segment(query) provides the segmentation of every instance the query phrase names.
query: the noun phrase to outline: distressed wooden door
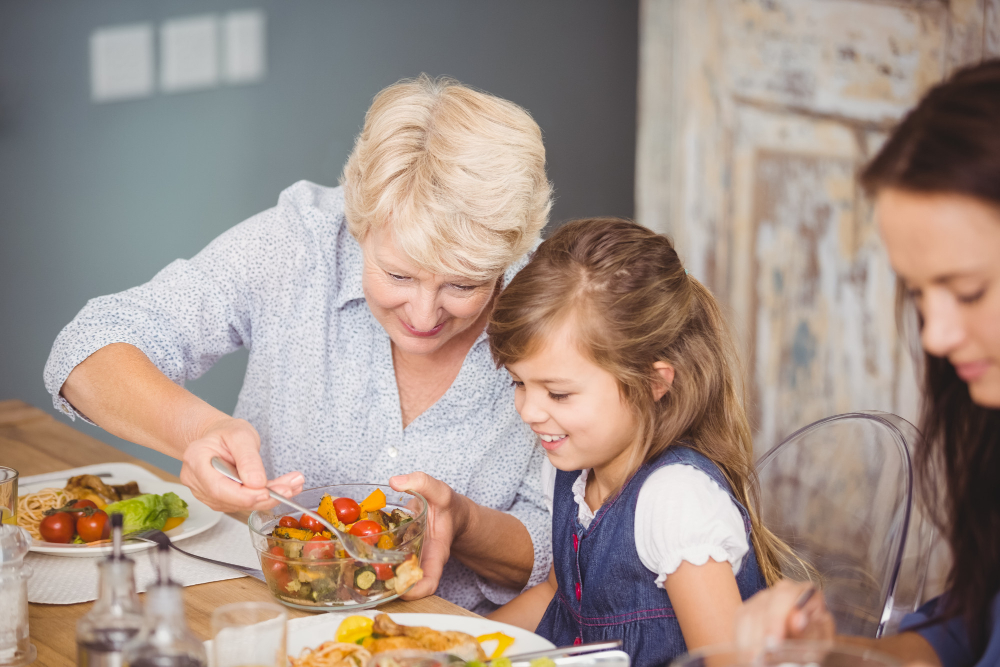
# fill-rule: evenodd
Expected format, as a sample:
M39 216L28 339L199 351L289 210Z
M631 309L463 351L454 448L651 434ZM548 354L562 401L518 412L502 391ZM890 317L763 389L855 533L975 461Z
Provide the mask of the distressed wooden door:
M825 416L861 409L887 410L913 420L918 400L910 354L897 335L894 317L894 280L867 205L854 179L858 169L883 142L889 129L926 89L956 67L1000 52L1000 0L642 0L636 209L638 222L673 236L689 269L716 293L729 310L743 348L750 382L756 447L762 453L796 429Z

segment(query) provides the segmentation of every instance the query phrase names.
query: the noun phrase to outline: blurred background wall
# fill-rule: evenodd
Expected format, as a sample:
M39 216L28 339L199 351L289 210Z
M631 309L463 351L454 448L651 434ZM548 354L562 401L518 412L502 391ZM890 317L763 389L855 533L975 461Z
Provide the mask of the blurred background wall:
M526 106L543 129L557 199L551 224L586 215L633 216L638 30L638 2L623 0L508 0L497 2L374 0L368 3L336 0L219 0L211 3L189 0L61 0L49 2L4 2L0 11L0 399L18 398L51 411L51 402L42 384L42 371L52 340L88 299L143 283L174 258L191 256L225 229L274 204L281 190L302 178L334 186L372 97L387 84L422 73L446 75ZM138 24L152 30L156 79L162 28L172 20L257 8L264 16L265 73L257 81L168 94L158 87L139 99L98 103L91 99L90 42L94 33L117 26ZM234 408L247 358L234 353L188 387L227 413ZM75 427L176 473L180 464L77 421Z
M895 280L873 222L869 203L855 181L856 172L878 150L893 125L930 87L958 67L1000 54L1000 0L642 0L636 211L638 221L674 237L693 274L705 282L729 309L749 374L757 451L764 452L797 429L823 417L855 410L884 410L914 421L918 399L910 351L899 336L894 316Z

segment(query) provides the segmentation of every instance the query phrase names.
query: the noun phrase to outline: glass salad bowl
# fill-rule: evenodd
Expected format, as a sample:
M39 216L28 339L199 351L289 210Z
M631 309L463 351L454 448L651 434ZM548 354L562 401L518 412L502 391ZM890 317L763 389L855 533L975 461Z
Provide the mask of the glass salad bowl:
M309 489L292 498L298 503L317 512L346 532L351 532L379 548L403 552L407 558L399 564L375 563L350 557L339 542L319 525L289 506L281 504L271 510L253 512L248 521L251 537L271 593L284 605L308 611L335 611L366 608L397 597L411 587L422 575L419 565L427 518L427 502L420 494L397 492L387 485L365 484L342 484Z

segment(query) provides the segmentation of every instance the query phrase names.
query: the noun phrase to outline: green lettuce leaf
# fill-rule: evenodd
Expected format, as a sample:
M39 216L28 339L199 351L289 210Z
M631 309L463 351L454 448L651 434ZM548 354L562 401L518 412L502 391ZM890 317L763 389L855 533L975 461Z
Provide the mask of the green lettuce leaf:
M188 518L189 515L187 503L176 494L172 492L167 492L161 496L167 509L169 518Z
M107 505L104 510L109 516L115 512L123 515L123 532L127 533L151 529L161 530L166 522L169 512L162 496L154 494L145 494Z

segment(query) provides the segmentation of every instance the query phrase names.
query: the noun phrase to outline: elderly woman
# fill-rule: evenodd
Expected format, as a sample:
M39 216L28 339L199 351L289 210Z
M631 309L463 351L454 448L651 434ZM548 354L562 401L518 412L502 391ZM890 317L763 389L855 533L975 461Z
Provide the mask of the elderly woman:
M923 485L923 501L946 536L954 559L948 579L948 592L904 619L900 634L877 640L841 636L841 640L867 645L904 660L955 667L1000 665L1000 346L1000 59L961 71L929 93L895 131L861 177L865 187L876 195L876 213L882 236L906 298L912 300L919 313L924 372L921 430L924 437L915 454L916 467ZM748 601L739 618L737 635L748 644L787 637L833 638L835 626L820 594L812 597L800 611L795 604L807 585L784 582Z
M485 611L546 576L550 563L550 521L539 485L540 449L515 410L509 376L492 364L484 330L495 296L525 262L547 220L551 196L540 129L527 112L512 103L449 81L423 78L390 86L375 98L337 189L300 181L282 193L276 206L230 229L190 260L176 260L143 286L91 300L57 338L45 370L45 382L59 409L97 424L116 435L182 460L181 480L211 507L226 511L272 508L264 486L291 496L306 487L357 481L385 482L422 492L432 505L423 563L426 578L409 594L413 598L435 592L467 608ZM183 381L201 376L222 356L243 346L249 350L248 366L234 416L219 411L183 388ZM235 464L246 486L225 480L209 464L214 455Z

